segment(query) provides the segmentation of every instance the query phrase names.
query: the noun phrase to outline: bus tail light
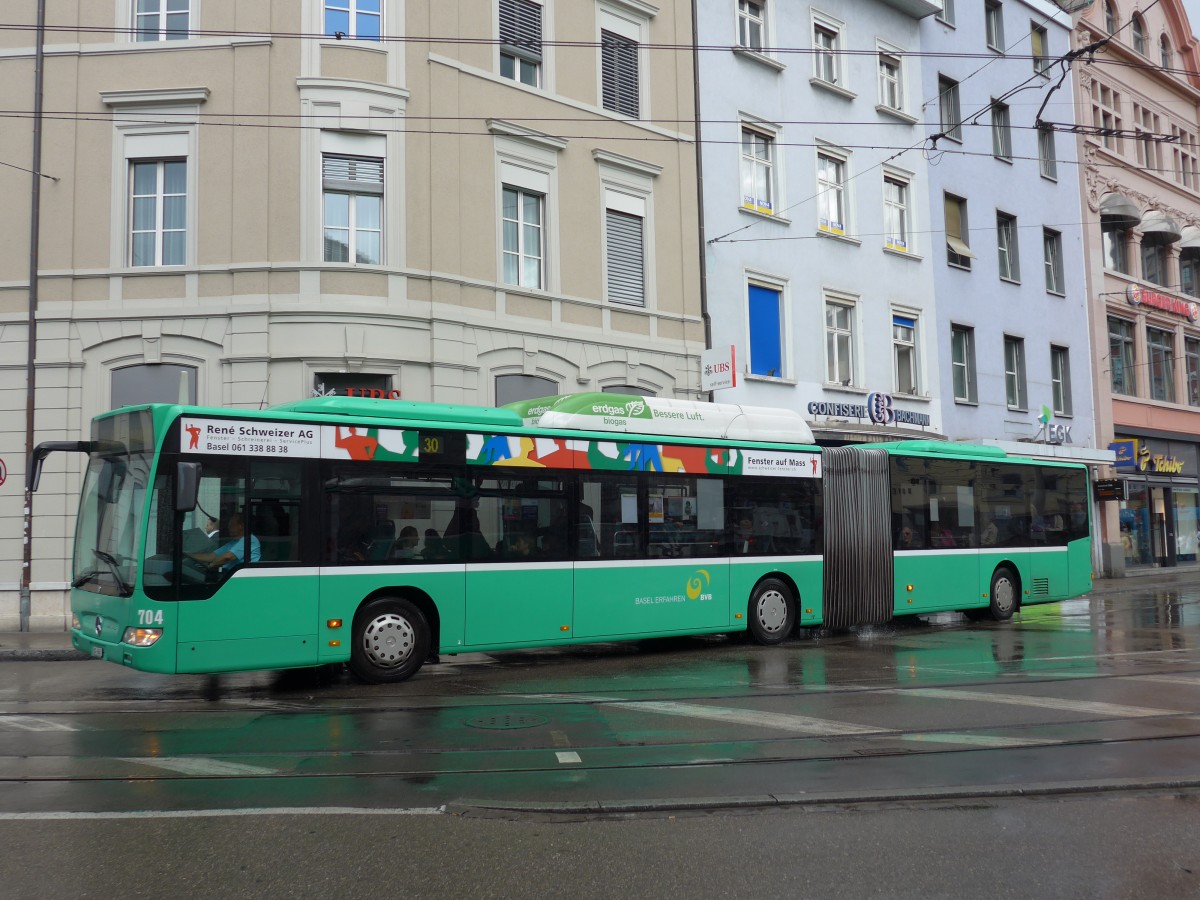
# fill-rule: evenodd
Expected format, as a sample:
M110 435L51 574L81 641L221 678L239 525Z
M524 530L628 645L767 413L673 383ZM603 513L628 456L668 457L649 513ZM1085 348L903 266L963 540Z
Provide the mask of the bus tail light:
M134 646L141 647L148 647L157 642L162 635L164 629L158 628L141 628L129 627L125 631L121 642Z

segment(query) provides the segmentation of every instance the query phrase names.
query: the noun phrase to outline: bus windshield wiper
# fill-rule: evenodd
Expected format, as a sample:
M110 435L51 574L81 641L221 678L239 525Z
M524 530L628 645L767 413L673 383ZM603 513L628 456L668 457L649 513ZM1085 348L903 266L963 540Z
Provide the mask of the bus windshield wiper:
M108 565L115 580L123 596L128 596L132 594L132 589L124 580L120 572L118 561L114 556L98 548L93 548L93 552L96 557Z

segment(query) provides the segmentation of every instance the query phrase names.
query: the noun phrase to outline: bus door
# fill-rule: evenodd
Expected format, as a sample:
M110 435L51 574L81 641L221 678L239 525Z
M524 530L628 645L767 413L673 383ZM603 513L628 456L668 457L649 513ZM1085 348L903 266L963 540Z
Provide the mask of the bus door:
M515 468L460 481L458 507L442 539L456 557L466 562L465 639L466 645L487 646L570 640L574 636L571 549L569 540L567 480L559 474L544 475Z
M317 664L318 580L313 569L304 565L301 540L305 461L208 457L203 460L197 509L184 515L183 566L180 582L178 672L292 667Z

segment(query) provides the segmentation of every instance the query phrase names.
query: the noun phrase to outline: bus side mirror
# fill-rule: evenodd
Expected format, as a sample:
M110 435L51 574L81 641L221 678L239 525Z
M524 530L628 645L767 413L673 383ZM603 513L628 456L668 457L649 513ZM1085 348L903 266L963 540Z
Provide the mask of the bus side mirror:
M201 464L193 462L178 462L177 467L175 507L176 512L190 512L196 509L201 472Z

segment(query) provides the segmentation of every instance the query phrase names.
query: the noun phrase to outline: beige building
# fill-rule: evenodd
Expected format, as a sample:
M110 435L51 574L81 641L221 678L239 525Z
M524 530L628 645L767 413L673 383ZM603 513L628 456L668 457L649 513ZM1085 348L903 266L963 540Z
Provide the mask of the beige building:
M705 338L701 315L692 54L670 49L693 41L688 0L464 0L442 3L354 0L236 3L232 0L133 0L80 4L47 0L44 142L36 364L36 441L86 439L91 416L125 403L184 398L205 405L255 408L324 392L362 391L409 400L492 404L546 394L619 388L667 396L696 397ZM0 253L0 447L10 477L0 488L0 631L18 627L25 436L30 174L5 166L0 171L8 228ZM62 629L80 458L53 456L35 503L30 627ZM0 30L0 89L6 109L33 109L34 30ZM33 121L10 117L0 131L0 161L28 169ZM9 0L7 21L35 23L37 0Z
M1200 56L1180 0L1137 5L1127 0L1099 0L1078 19L1074 34L1076 50L1105 41L1073 65L1077 80L1080 172L1095 366L1096 424L1100 447L1112 442L1118 461L1106 490L1111 498L1100 503L1105 574L1120 574L1133 567L1172 566L1197 561L1200 454L1200 191Z

